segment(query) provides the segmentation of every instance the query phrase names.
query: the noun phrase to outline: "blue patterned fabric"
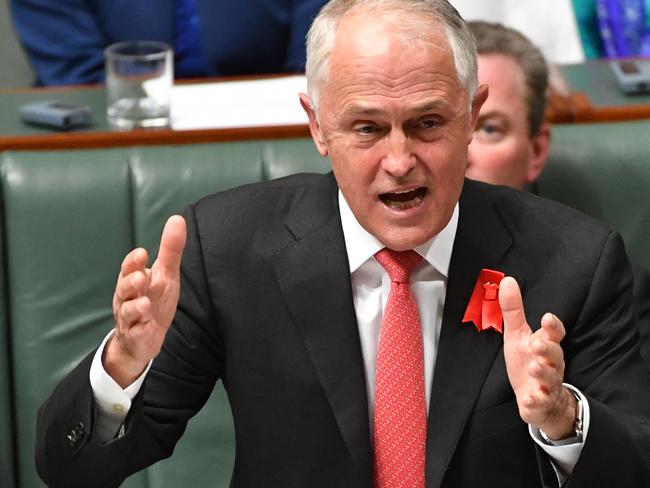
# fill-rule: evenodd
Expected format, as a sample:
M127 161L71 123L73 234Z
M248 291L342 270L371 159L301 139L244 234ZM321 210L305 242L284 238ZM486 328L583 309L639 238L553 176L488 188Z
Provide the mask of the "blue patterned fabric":
M636 56L650 56L650 31L646 25L646 12L644 0L597 0L597 10L602 41L605 55L610 58L616 58Z
M196 0L176 0L174 45L175 63L175 72L177 77L198 77L205 76L207 69L202 47L201 36L199 28L199 19L196 7Z

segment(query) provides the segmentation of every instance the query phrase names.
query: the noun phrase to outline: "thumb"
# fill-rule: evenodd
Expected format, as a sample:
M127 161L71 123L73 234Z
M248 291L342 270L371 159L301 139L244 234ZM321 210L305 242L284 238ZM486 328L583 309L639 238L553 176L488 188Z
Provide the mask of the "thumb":
M157 260L157 265L161 267L166 271L172 273L177 274L179 269L183 250L186 242L186 224L183 218L177 214L169 218L166 223L163 230Z
M504 277L501 281L499 287L499 303L502 310L504 323L505 333L523 332L527 329L530 330L526 321L521 293L518 285L515 279L511 277Z

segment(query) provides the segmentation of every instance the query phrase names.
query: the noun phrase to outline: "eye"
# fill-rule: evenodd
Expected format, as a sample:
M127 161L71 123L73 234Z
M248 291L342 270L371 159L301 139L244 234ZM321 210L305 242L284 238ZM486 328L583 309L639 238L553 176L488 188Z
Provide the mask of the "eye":
M485 123L480 125L477 129L487 134L493 134L497 133L501 131L501 129L498 125L489 123Z
M355 126L355 131L361 134L369 135L374 133L378 130L375 126L371 125L363 124L365 125L360 125L356 127Z
M479 120L475 130L475 137L482 142L499 142L505 135L507 130L505 125L497 121L491 120L485 120L481 121Z
M438 138L441 134L441 128L445 125L446 119L439 115L433 114L426 114L421 117L409 120L405 130L410 132L412 136L420 140L428 142L432 142Z
M425 118L427 119L423 119L418 122L418 126L423 129L431 129L436 128L439 124L438 120L434 118Z

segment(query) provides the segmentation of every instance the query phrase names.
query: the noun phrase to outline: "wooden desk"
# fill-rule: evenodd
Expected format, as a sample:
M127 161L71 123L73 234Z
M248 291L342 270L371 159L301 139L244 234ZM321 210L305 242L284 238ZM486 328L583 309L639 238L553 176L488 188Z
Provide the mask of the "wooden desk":
M11 149L52 149L106 147L113 146L178 144L259 139L272 139L310 136L308 125L298 125L225 129L179 130L170 129L118 131L109 127L106 120L105 92L103 86L38 89L6 90L0 91L0 151ZM551 96L546 118L553 123L595 122L633 120L650 118L650 96L626 96L620 92L608 63L604 61L590 61L583 64L560 67L572 93L567 97ZM94 117L94 126L67 132L26 125L19 120L18 108L23 104L40 100L52 100L85 104L91 107Z
M11 90L0 91L0 151L11 149L30 150L105 147L115 146L176 144L301 137L310 137L308 125L299 125L226 129L180 130L165 129L122 131L118 131L108 126L105 115L106 111L105 92L103 86L95 87L77 87ZM94 124L89 127L63 131L28 125L20 121L18 110L22 104L40 100L54 100L64 103L78 103L87 105L91 108L94 118ZM575 118L571 102L563 97L554 97L548 111L549 120L558 123L572 122Z
M309 136L308 125L299 125L221 129L183 130L161 129L148 130L118 131L108 126L106 119L105 89L101 86L95 87L73 87L40 89L0 90L0 151L11 149L53 149L143 145L179 144L259 139L274 139ZM79 103L87 105L91 108L95 123L89 127L63 131L28 125L20 121L18 108L29 101L54 100L64 103Z
M650 95L625 95L619 88L608 61L602 60L593 60L582 64L561 66L560 70L568 84L571 94L564 102L569 114L567 122L607 122L644 119L650 118ZM565 118L567 113L562 113Z

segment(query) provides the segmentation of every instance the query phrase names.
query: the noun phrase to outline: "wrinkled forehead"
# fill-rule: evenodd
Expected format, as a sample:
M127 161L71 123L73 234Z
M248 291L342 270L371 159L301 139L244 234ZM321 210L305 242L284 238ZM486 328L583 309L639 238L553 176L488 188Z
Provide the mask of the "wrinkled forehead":
M345 16L338 27L336 40L329 61L330 73L323 87L323 91L329 92L329 96L339 96L342 82L349 89L364 88L356 84L376 85L390 91L391 87L399 90L412 84L417 84L412 89L425 90L427 82L434 82L443 77L448 86L461 85L455 67L453 54L443 27L427 27L425 33L413 34L414 29L405 27L404 19L387 16L369 16L359 13Z
M411 70L444 72L447 76L461 82L445 26L427 15L419 13L380 11L352 10L343 16L336 27L334 40L328 62L328 74L323 81L321 88L326 91L331 83L342 76L364 75L372 68L383 67L379 76L383 75L396 80L401 76L408 76Z
M344 50L353 43L368 54L385 50L388 45L398 45L402 47L413 46L451 52L451 48L445 26L438 21L424 14L416 12L411 13L403 10L387 10L371 11L359 9L353 9L345 14L340 20L336 28L332 54L339 50Z

